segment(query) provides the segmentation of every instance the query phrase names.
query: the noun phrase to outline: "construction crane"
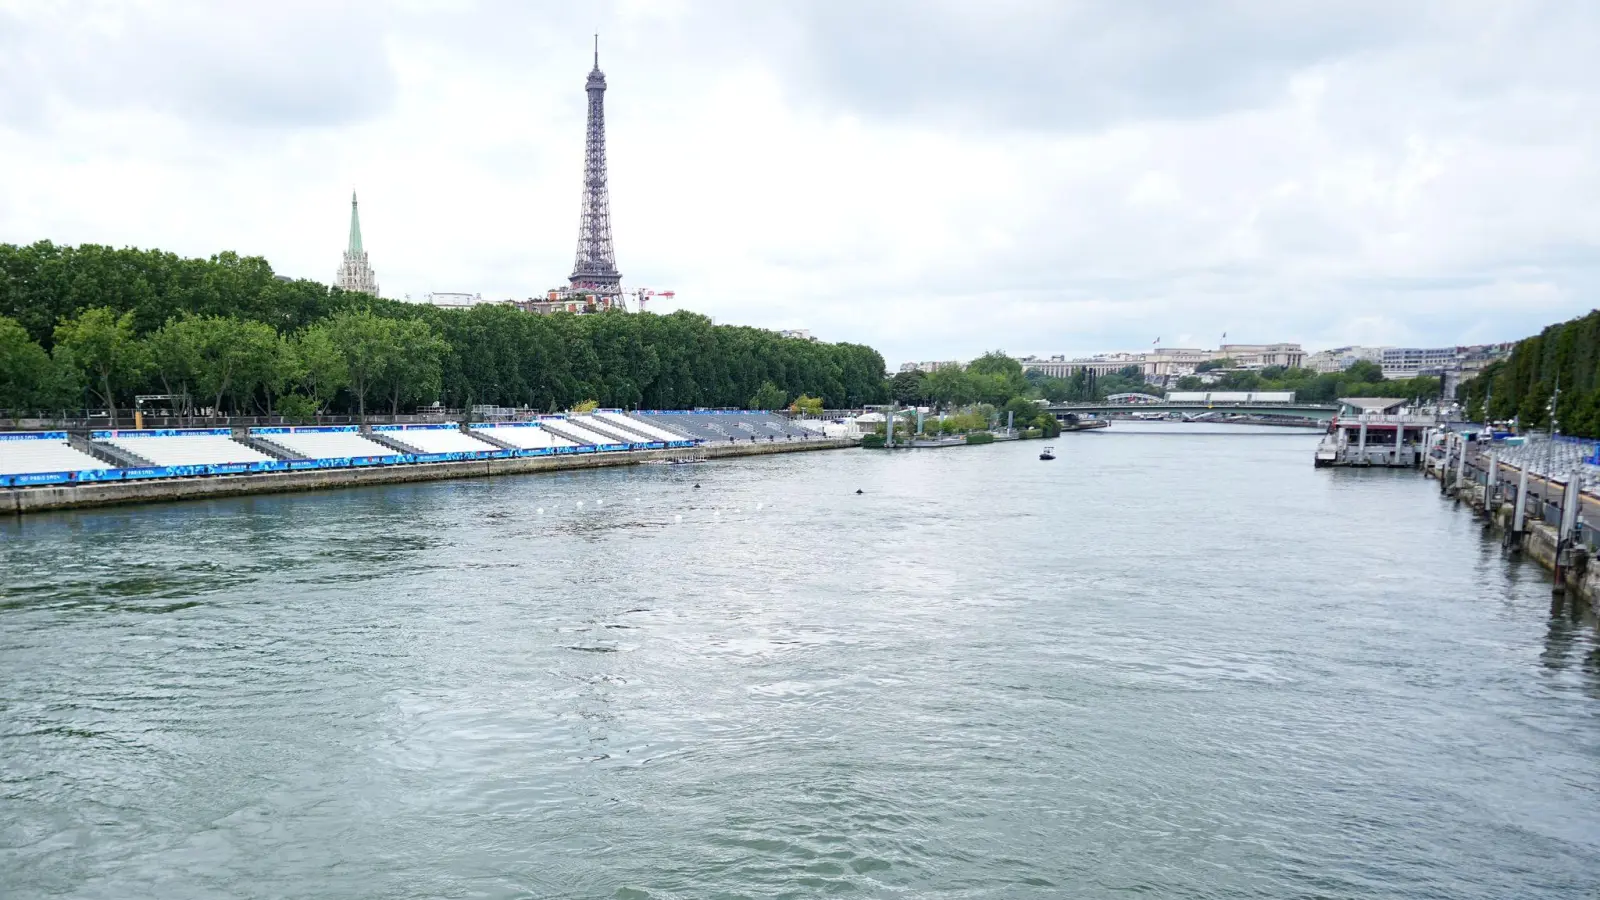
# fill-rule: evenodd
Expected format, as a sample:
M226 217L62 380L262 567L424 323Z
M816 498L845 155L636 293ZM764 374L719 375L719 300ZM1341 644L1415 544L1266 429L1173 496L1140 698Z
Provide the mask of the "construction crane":
M652 297L675 298L675 290L657 291L645 288L640 288L629 291L624 291L622 296L634 298L637 303L639 312L643 313L646 308L646 304Z

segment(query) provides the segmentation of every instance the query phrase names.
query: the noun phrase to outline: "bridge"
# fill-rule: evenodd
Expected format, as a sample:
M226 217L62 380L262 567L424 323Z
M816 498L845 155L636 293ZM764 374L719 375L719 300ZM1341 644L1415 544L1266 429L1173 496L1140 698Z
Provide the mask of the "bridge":
M1338 404L1326 404L1299 402L1278 403L1257 401L1249 402L1206 402L1184 401L1173 402L1164 400L1155 402L1115 402L1107 401L1053 404L1045 408L1059 420L1069 414L1130 415L1141 413L1179 414L1190 418L1203 414L1263 416L1304 419L1310 422L1325 422L1331 419L1339 408Z

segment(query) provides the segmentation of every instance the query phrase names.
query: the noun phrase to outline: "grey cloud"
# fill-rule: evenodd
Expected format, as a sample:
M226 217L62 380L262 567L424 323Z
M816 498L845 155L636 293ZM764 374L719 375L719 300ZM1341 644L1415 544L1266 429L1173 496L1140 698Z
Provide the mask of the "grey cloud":
M1182 2L1142 0L1114 3L1021 2L974 4L948 0L869 0L795 5L792 15L803 57L793 63L825 95L872 115L945 117L982 124L1051 130L1091 128L1142 117L1198 117L1261 104L1281 95L1289 75L1323 61L1389 45L1412 31L1414 14L1373 2L1333 4Z
M93 109L150 108L205 125L279 127L338 125L371 117L388 108L397 90L382 40L382 12L367 14L343 4L274 3L268 4L196 4L173 7L107 7L100 18L43 8L0 15L0 32L14 35L0 50L16 48L27 52L8 53L0 71L12 93L25 93L32 101L0 106L0 120L21 128L36 123L46 102Z

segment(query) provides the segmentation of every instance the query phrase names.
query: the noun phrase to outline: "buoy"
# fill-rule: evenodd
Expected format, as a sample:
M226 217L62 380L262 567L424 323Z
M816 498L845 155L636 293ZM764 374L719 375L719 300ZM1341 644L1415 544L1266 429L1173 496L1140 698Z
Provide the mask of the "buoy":
M694 489L699 489L701 485L697 483L693 485Z
M542 508L538 508L537 510L537 514L542 515L544 514L544 509Z
M575 504L578 508L582 508L584 506L584 502L583 501L579 501Z
M598 499L595 502L597 506L599 506L603 505L604 500Z
M864 493L864 491L860 489L858 489L855 493L859 495Z
M677 514L679 515L675 515L674 519L676 523L681 523L683 519L682 514Z
M764 508L764 503L758 502L754 508L759 511Z

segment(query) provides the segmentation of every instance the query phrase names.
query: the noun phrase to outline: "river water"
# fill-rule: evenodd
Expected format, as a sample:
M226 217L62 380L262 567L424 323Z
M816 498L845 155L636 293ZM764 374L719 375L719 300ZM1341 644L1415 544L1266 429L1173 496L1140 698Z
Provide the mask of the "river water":
M1059 460L1038 462L1039 443L898 453L851 451L114 509L0 521L0 894L8 898L395 897L553 898L866 897L1459 898L1593 897L1600 882L1600 655L1592 617L1552 605L1549 579L1534 564L1509 562L1476 522L1415 474L1313 470L1314 435L1276 430L1122 425L1054 440Z

